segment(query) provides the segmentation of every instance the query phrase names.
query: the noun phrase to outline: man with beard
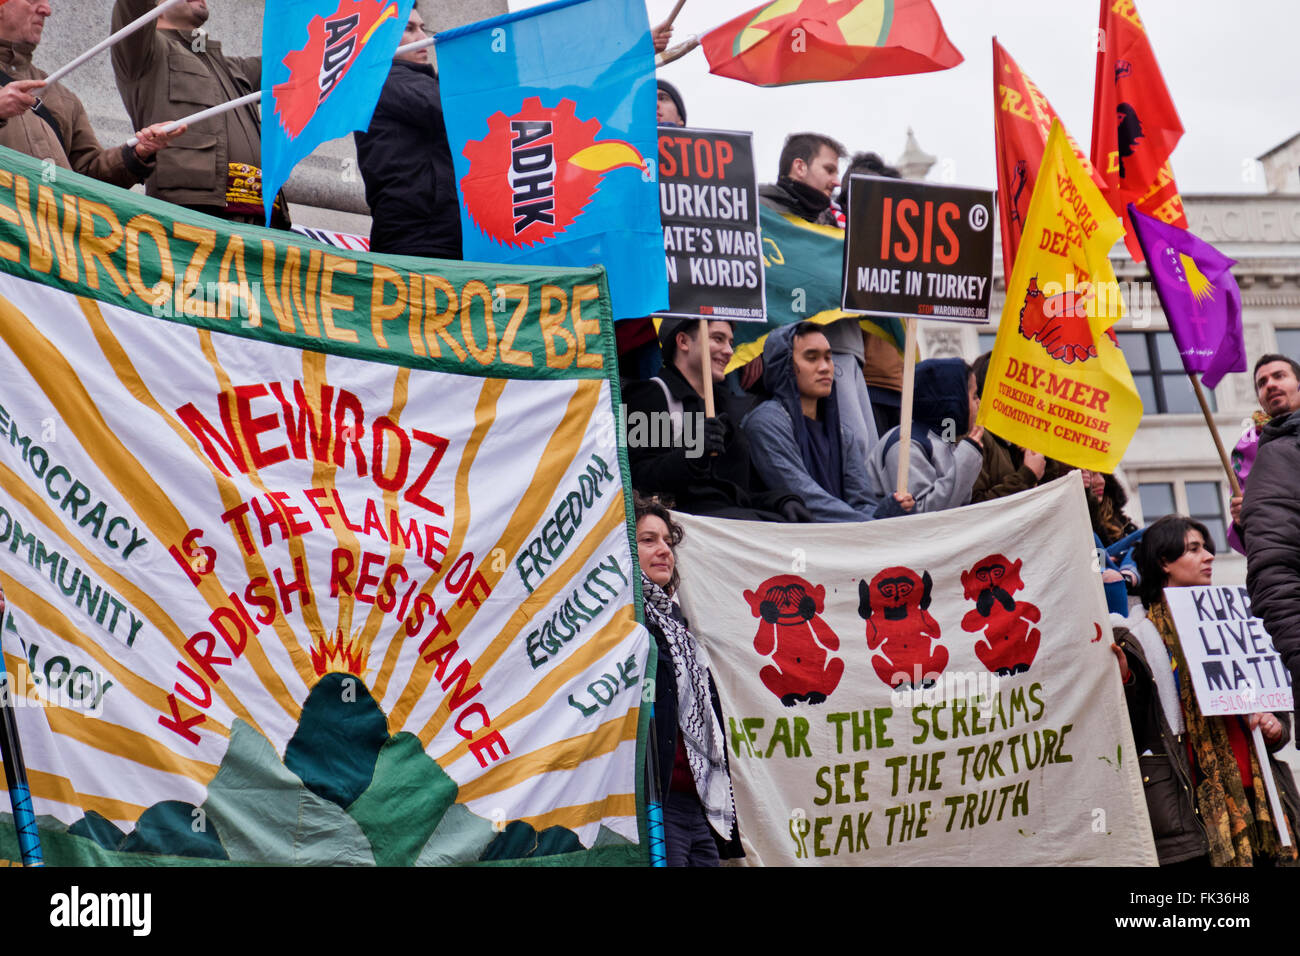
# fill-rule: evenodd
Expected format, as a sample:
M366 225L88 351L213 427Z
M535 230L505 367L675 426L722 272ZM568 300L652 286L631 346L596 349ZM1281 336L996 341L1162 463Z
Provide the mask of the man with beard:
M132 122L138 127L182 118L261 88L261 57L228 57L203 28L209 16L207 0L185 0L164 12L153 25L144 27L112 47L112 60L118 89ZM146 190L151 196L234 221L259 224L264 222L261 181L260 117L256 103L195 123L162 156ZM114 32L152 10L156 0L115 0L111 28ZM290 225L283 195L276 198L271 224L281 229Z
M1265 628L1294 681L1300 678L1300 483L1296 483L1300 468L1300 365L1285 356L1265 355L1257 361L1254 376L1261 407L1273 418L1260 432L1259 446L1241 507L1240 526L1247 553L1247 582L1253 614L1263 620Z

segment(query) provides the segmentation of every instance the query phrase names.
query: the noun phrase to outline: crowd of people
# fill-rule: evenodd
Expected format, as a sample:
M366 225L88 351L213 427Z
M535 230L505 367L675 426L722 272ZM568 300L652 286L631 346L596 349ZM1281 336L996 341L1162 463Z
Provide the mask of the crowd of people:
M916 366L911 430L900 433L903 355L853 318L783 326L769 332L760 357L728 375L735 330L730 322L646 319L621 322L617 330L627 414L668 415L674 423L671 442L629 448L646 622L660 652L649 790L663 808L668 860L675 865L708 865L740 852L721 710L711 675L673 597L678 583L674 552L682 533L671 512L771 522L859 522L956 508L1021 492L1063 475L1069 467L987 433L975 423L989 358L924 360ZM1296 862L1296 846L1281 846L1261 780L1274 773L1295 834L1300 805L1289 769L1275 760L1262 768L1248 741L1257 726L1274 752L1289 741L1290 714L1206 717L1200 713L1162 587L1210 583L1215 544L1204 524L1175 514L1138 529L1125 513L1126 497L1116 476L1082 472L1114 630L1116 657L1139 753L1157 850L1162 864L1241 865ZM233 221L262 223L259 111L252 105L169 131L166 124L261 88L261 59L226 55L212 37L196 42L208 17L207 0L185 0L112 49L112 64L123 104L138 132L135 145L102 148L77 97L61 83L49 86L31 61L52 8L46 0L4 0L0 10L0 144L125 188L142 182L153 197ZM436 72L425 48L396 57L369 128L355 136L376 252L460 259L461 217ZM1300 673L1300 507L1293 485L1300 465L1300 364L1281 355L1264 355L1254 369L1262 428L1235 455L1247 492L1232 501L1232 541L1247 553L1250 595L1292 674ZM763 206L811 224L843 229L847 174L901 175L872 151L853 154L831 136L808 132L787 137L774 181L758 190ZM687 103L673 83L658 81L657 116L660 125L685 126ZM150 12L156 0L114 0L113 29ZM427 37L417 3L403 34L403 44ZM272 226L289 226L288 204L278 196ZM684 416L700 423L698 446L685 441ZM908 487L895 490L898 462L908 456ZM669 45L670 26L653 31L657 51ZM706 416L706 391L712 389L715 412Z

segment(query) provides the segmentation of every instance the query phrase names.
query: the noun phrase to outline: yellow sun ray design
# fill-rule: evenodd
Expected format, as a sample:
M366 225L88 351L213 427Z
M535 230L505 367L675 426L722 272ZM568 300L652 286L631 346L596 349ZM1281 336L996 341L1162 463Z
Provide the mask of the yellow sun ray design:
M1185 274L1189 288L1197 304L1202 305L1214 299L1214 284L1201 272L1192 258L1180 252L1179 258Z

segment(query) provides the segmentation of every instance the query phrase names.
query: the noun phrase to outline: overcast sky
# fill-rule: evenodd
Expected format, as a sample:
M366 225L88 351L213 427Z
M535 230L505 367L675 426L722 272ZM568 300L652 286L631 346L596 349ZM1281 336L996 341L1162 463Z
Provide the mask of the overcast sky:
M766 89L709 74L703 53L698 49L660 72L682 90L692 127L753 130L760 182L773 179L782 142L788 132L810 129L840 138L851 151L875 150L892 163L902 154L909 125L923 150L939 158L929 178L989 187L995 187L991 41L994 34L1046 96L1085 151L1090 147L1098 0L932 0L951 39L966 61L947 71L901 77ZM1175 175L1183 193L1263 191L1263 179L1255 158L1300 131L1300 5L1282 0L1136 0L1186 132L1171 158ZM757 0L688 0L675 24L674 42L708 30L757 5ZM651 23L662 21L675 0L646 0ZM511 10L537 5L533 0L510 0Z

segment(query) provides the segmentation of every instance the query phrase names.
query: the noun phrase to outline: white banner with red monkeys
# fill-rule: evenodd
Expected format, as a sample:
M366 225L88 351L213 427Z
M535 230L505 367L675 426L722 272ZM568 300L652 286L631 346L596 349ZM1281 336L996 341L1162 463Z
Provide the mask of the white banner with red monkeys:
M1116 665L1086 507L1076 474L1036 490L952 511L859 524L775 525L678 516L686 535L678 550L681 606L710 663L721 698L741 838L749 865L1156 865L1156 859L1129 721Z

